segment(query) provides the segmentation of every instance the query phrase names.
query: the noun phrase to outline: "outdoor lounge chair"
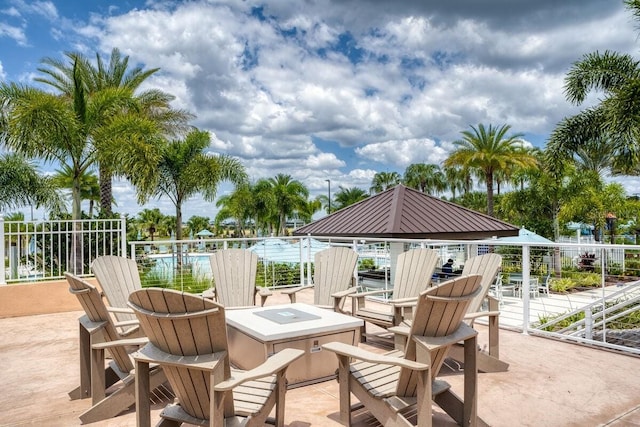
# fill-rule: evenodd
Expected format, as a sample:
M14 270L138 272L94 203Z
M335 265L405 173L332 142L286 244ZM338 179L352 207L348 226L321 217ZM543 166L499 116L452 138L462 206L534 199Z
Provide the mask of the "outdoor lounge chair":
M413 426L406 413L416 417L418 426L426 427L432 424L432 399L461 426L475 426L477 421L477 371L475 367L475 356L477 352L477 332L462 321L471 300L480 290L481 275L457 277L420 293L405 350L396 350L383 354L372 353L360 348L337 342L325 344L323 348L336 353L339 361L338 377L341 421L350 427L352 410L363 406L385 427ZM436 378L450 348L460 341L464 341L467 367L464 372L464 398L460 399L445 381ZM362 404L351 407L351 392Z
M483 317L488 318L489 341L488 352L482 350L478 356L478 369L483 372L500 372L508 370L509 365L499 359L499 300L493 297L489 292L491 286L495 281L502 264L502 255L491 253L468 258L465 264L461 275L482 274L481 292L472 300L464 319L472 328L476 319ZM460 346L452 348L452 358L460 361L464 360ZM487 311L482 311L482 305L487 300Z
M203 293L204 297L215 299L226 308L254 306L256 294L260 294L260 306L264 305L267 299L272 293L266 288L256 286L258 255L251 251L244 249L225 249L216 251L209 256L213 279L213 288Z
M69 393L71 399L92 397L92 407L80 415L81 423L90 423L114 417L135 404L133 373L134 364L127 350L134 346L140 346L147 342L146 338L136 338L126 339L118 333L97 288L84 280L70 273L64 273L70 288L70 292L76 295L86 313L79 319L80 325L80 386ZM151 369L149 382L152 390L162 385L167 380L160 368ZM106 390L119 381L123 385L107 396ZM105 350L109 351L111 360L105 368Z
M469 258L465 263L462 274L463 276L477 274L482 276L480 291L469 304L468 310L464 317L464 321L473 327L476 319L483 317L488 317L489 339L488 351L479 351L477 365L480 372L502 372L508 370L509 365L499 359L499 313L498 309L499 301L489 293L490 288L496 279L502 264L502 255L490 253ZM397 329L394 336L396 341L395 348L404 348L408 327L404 328L404 334L400 333L401 329ZM449 355L452 359L463 362L464 356L462 346L453 346ZM482 307L485 300L487 300L488 311L482 311Z
M261 365L249 371L233 371L230 367L224 307L209 299L168 289L148 288L133 292L130 296L129 306L134 309L144 330L149 338L149 343L134 354L136 365L136 387L137 425L143 427L150 426L149 387L148 373L150 364L158 363L165 372L177 397L177 403L169 405L162 411L159 426L177 426L186 423L216 427L245 425L252 426L263 425L275 405L275 426L284 426L286 381L285 372L289 364L304 354L302 350L287 348L271 356Z
M352 249L345 247L336 246L317 252L314 257L314 263L313 284L309 285L296 287L281 292L289 296L291 303L296 303L296 294L301 290L313 288L314 294L314 305L335 310L333 311L344 313L344 304L348 295L355 293L357 289L354 285L354 275L356 268L359 254Z
M91 269L109 305L107 309L114 315L118 322L137 322L135 315L127 306L128 297L130 293L142 287L137 264L134 259L118 256L109 255L97 257L91 265ZM127 323L117 323L118 328L126 328ZM120 329L123 332L127 329Z
M349 295L352 299L352 315L371 323L386 328L399 325L406 318L410 318L419 294L429 286L439 258L438 252L432 249L418 248L401 253L398 257L396 269L393 281L393 288L388 290L375 290ZM385 307L373 307L365 302L367 297L384 295L392 292L391 298L387 302L390 306L390 310L384 310ZM366 340L366 322L363 331L363 341Z

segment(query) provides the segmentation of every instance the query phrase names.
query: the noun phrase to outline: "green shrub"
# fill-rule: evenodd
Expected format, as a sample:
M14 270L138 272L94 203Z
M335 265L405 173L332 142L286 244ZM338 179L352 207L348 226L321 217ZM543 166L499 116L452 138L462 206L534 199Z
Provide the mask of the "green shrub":
M373 259L369 258L365 258L358 261L358 270L371 270L375 269L375 262Z
M551 291L561 293L565 293L571 288L575 287L575 283L573 279L567 277L563 278L558 278L560 279L553 278L550 280L550 284L549 286Z

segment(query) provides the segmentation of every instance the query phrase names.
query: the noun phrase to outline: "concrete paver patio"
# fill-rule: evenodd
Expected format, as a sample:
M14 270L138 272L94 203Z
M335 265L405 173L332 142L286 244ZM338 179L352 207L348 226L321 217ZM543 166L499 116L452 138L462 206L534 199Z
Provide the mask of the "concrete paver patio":
M588 347L502 330L501 335L501 359L511 364L508 372L479 374L478 415L490 426L640 426L640 380L640 358ZM90 406L90 400L70 401L66 393L77 385L79 376L78 363L78 318L82 312L73 312L0 319L0 380L4 390L0 395L0 426L71 426L80 424L78 415ZM286 426L293 427L340 425L338 414L338 384L332 380L289 390L286 399ZM115 427L135 425L135 408L117 417L90 425ZM456 391L462 389L462 375L453 369L443 373ZM453 421L434 406L434 426L454 425ZM379 425L364 411L358 411L356 426ZM152 422L156 422L165 403L153 405ZM280 294L268 299L269 305L287 302ZM476 326L480 332L479 345L486 344L484 326ZM299 302L311 302L311 293L299 296ZM381 352L385 350L371 343L362 345Z

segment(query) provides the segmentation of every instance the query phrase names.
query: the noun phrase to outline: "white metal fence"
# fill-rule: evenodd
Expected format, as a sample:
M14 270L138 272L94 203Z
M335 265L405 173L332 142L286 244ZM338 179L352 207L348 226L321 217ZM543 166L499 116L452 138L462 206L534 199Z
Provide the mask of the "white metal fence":
M495 239L480 241L448 241L306 236L302 237L141 241L126 242L126 224L124 219L108 220L17 222L0 221L3 243L0 247L0 257L5 260L0 273L0 283L20 282L61 278L66 270L77 269L78 274L89 275L91 262L98 256L107 254L132 257L138 262L143 286L161 286L197 293L211 287L210 254L218 249L232 247L253 250L259 255L258 285L277 289L311 282L313 275L313 259L316 252L333 245L350 246L359 253L358 271L353 273L362 288L392 288L395 259L399 253L411 247L430 247L439 251L442 265L449 258L454 259L454 270L460 270L469 257L488 252L500 253L503 259L500 283L507 284L513 274L521 285L518 293L508 294L497 289L492 290L501 299L501 325L527 333L535 333L640 354L640 338L636 338L636 331L640 331L640 289L637 280L640 276L640 246L587 243L508 243ZM551 280L551 292L541 291L538 286ZM567 282L580 283L576 288L563 289Z
M0 265L0 284L19 282L28 282L64 278L64 271L73 271L81 276L91 274L89 265L98 255L115 255L126 256L126 222L124 218L116 219L82 220L5 221L0 217L0 238L3 243L0 247L0 259L4 260Z

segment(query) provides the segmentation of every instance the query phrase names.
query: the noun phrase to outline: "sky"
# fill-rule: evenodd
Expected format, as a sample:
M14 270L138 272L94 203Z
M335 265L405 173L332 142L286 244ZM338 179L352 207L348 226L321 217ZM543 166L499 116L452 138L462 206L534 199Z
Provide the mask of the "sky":
M542 148L558 122L597 102L599 94L593 94L579 107L566 101L563 90L564 79L571 65L590 52L609 50L638 56L638 25L621 0L403 0L286 0L262 2L240 0L180 1L76 0L44 1L0 0L0 80L32 85L42 58L64 59L64 52L75 51L94 58L97 53L106 58L114 47L130 57L130 63L160 69L142 87L163 90L175 96L172 106L190 111L196 117L190 124L211 133L210 151L239 158L253 181L285 172L308 186L312 197L356 186L368 191L375 172L403 172L409 164L422 162L441 164L465 130L478 125L511 126L511 133L521 133L528 144ZM137 204L134 190L125 182L114 181L115 211L134 215L144 208L159 208L165 214L174 215L173 205L166 199L155 199L143 206ZM183 218L198 215L213 218L218 208L197 196L183 205ZM640 182L634 178L617 179L632 194ZM228 184L220 186L218 196L232 190ZM56 165L41 165L44 172L56 169Z

